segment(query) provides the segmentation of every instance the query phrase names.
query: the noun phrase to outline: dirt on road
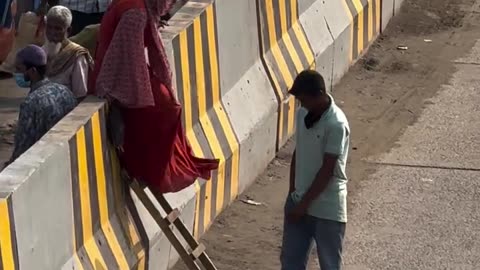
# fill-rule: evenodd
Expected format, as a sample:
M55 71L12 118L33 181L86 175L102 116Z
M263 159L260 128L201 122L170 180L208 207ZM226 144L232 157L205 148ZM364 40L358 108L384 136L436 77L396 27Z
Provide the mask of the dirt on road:
M387 29L371 47L369 51L351 70L335 88L333 94L337 102L344 110L349 118L352 132L352 147L348 165L349 183L349 212L354 213L356 206L353 202L361 182L367 181L376 168L364 161L368 157L386 152L393 148L397 139L403 132L405 128L415 122L430 98L436 94L442 84L447 82L455 70L452 60L468 52L480 36L480 20L477 12L473 12L474 0L406 0L401 14L394 18ZM208 247L208 252L219 269L237 270L260 270L279 269L279 254L281 242L283 215L282 210L288 186L289 163L293 146L291 141L278 155L265 172L241 197L264 203L260 206L251 206L236 200L216 221L202 240ZM318 269L318 264L312 255L311 269ZM397 50L400 45L407 46L409 50ZM176 268L183 269L183 265Z

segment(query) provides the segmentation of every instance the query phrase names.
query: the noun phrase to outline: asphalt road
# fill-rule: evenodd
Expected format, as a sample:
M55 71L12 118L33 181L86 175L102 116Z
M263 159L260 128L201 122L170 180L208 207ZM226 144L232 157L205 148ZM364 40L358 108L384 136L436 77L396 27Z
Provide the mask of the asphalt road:
M438 95L427 102L427 107L416 123L408 128L398 142L398 146L388 153L376 158L371 158L367 161L378 164L376 172L361 183L356 195L351 202L353 210L350 216L349 232L347 236L345 257L346 269L356 270L371 269L463 269L480 269L480 104L480 40L468 56L456 61L456 71L448 84L443 86Z
M28 89L22 89L16 86L14 80L10 78L11 79L1 79L0 82L0 168L3 163L9 159L13 146L13 130L12 126L17 120L19 111L19 107L24 98L28 94Z

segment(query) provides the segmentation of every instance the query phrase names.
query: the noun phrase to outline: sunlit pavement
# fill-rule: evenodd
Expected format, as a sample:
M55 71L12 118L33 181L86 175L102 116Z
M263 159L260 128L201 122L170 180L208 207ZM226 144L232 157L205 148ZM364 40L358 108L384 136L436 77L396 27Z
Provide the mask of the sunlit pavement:
M22 89L17 87L13 79L9 78L10 79L0 79L0 166L9 158L13 145L12 146L13 140L11 133L12 133L12 126L15 122L18 117L19 107L24 98L28 94L28 89Z

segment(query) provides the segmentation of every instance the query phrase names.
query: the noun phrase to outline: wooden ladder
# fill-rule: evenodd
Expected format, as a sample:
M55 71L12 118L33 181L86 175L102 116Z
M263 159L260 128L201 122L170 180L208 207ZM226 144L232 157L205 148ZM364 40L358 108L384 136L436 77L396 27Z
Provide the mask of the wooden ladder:
M152 202L145 191L146 187L142 186L138 181L133 180L130 184L135 193L159 226L170 242L174 247L189 270L217 270L205 251L205 246L197 242L193 236L185 226L179 217L180 213L178 209L173 209L163 195L159 194L154 194L154 195L167 215L163 218L162 215ZM187 244L187 248L184 247L173 231L173 225L178 230Z

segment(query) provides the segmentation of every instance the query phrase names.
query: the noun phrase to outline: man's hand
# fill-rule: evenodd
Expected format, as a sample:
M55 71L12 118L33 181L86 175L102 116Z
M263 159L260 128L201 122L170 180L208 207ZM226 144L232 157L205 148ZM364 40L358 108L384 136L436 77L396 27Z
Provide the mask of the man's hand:
M300 204L296 206L295 207L287 216L287 221L291 223L297 223L301 221L305 216L307 214L308 206L307 206L303 204Z
M170 25L167 23L169 22L165 20L161 20L159 24L160 28L165 28L163 27Z

